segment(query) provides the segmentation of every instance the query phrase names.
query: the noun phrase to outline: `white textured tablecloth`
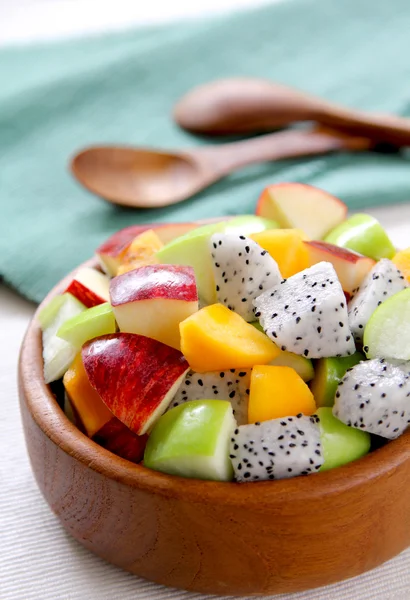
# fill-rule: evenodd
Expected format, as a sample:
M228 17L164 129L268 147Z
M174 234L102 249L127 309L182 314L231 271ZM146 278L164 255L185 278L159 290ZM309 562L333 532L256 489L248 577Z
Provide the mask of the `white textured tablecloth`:
M0 600L124 600L207 599L203 596L169 589L141 580L107 564L83 548L65 533L43 499L33 478L25 448L17 398L16 371L19 345L35 307L0 285ZM184 15L262 3L267 0L154 0L149 3L142 3L138 0L121 0L107 2L103 0L0 0L0 44L15 43L122 27L133 23L144 22ZM410 600L410 549L385 565L359 578L318 590L298 594L275 596L276 600ZM410 234L410 204L369 211L382 221L398 246L408 246Z

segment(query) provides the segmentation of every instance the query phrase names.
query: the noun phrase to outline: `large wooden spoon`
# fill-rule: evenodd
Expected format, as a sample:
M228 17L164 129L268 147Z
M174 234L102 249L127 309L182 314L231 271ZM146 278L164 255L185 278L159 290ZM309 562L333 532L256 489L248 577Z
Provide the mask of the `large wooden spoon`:
M233 171L252 163L321 154L339 150L348 150L357 151L369 149L372 143L366 138L360 138L347 135L337 135L324 130L289 130L258 137L250 140L214 146L202 147L180 152L166 152L128 147L93 147L83 150L74 157L71 164L72 172L79 182L90 191L115 204L126 206L148 208L161 207L182 201L192 196Z
M351 133L367 136L377 141L384 141L399 146L410 146L410 119L402 118L389 115L377 115L346 108L309 94L267 80L247 78L231 78L218 80L195 88L181 99L174 108L173 115L177 123L183 128L196 133L215 135L270 131L298 121L315 121L329 127L345 129Z

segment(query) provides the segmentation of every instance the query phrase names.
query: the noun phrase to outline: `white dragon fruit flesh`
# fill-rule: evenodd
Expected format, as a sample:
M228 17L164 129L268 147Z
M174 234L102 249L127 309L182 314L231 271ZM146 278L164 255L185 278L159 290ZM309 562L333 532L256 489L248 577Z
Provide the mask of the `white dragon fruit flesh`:
M297 416L276 419L253 424L243 425L236 428L232 436L230 446L230 456L234 470L235 478L237 482L247 482L288 478L318 472L324 460L320 435L319 419L316 415L309 417L301 414Z
M268 337L282 349L311 358L350 356L355 352L354 340L349 328L345 296L333 266L327 262L321 262L281 281L278 285L260 295L254 300L255 314Z
M348 311L349 325L355 339L358 343L362 343L364 330L366 324L377 307L390 297L409 286L400 270L388 259L381 259L373 268L359 287L354 291L354 295L348 305Z
M363 361L349 369L339 384L336 392L333 412L334 416L349 426L367 431L388 439L394 439L401 435L410 424L410 362L396 361L387 362L383 359L373 359L367 361Z
M276 261L254 241L242 235L234 234L221 234L217 233L211 236L210 242L214 276L218 301L237 313L249 322L254 320L253 307L252 301L265 290L279 283L282 278Z
M236 420L239 425L247 423L250 379L251 369L232 369L227 371L198 373L193 371L189 371L179 388L169 408L171 408L192 400L211 399L216 399L230 401L232 406L234 415Z

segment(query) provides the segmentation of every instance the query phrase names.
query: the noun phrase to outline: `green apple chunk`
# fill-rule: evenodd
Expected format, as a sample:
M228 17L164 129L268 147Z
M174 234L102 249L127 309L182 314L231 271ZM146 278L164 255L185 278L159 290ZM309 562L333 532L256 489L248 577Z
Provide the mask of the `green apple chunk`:
M153 429L149 437L144 456L144 465L149 468L170 474L184 477L208 480L229 481L233 479L233 470L229 455L229 449L230 439L235 428L236 424L230 402L218 400L197 400L182 404L170 410L160 417Z
M336 357L322 358L317 361L315 365L315 375L310 384L310 388L314 396L317 407L332 407L334 403L335 395L338 384L344 376L347 370L366 358L361 352L356 352L352 355L347 357Z
M43 331L50 325L57 315L60 309L66 300L68 294L60 294L53 297L38 313L37 318Z
M378 357L387 359L410 360L410 288L406 288L386 300L375 310L367 324L364 331L363 344L364 351L369 359Z
M279 228L279 224L274 220L254 215L240 215L242 216L235 217L225 223L224 233L236 233L247 236L254 233L258 233L266 230Z
M111 305L107 302L87 309L79 314L64 322L57 332L57 336L65 340L70 343L79 350L85 342L94 338L107 334L115 333L116 329L116 324L114 314Z
M369 452L371 444L371 437L369 433L346 425L333 416L331 407L323 407L316 410L320 420L319 426L321 433L321 440L324 459L324 463L319 470L324 471L335 468L356 460L367 454Z
M356 214L344 221L334 229L326 236L325 241L332 244L349 249L376 260L383 258L392 258L395 253L395 249L385 230L375 218L366 214Z
M304 356L297 355L291 352L286 351L282 351L276 358L271 361L270 365L281 366L287 366L294 369L302 379L306 382L310 381L314 377L315 373L312 361ZM251 323L256 329L264 333L263 329L259 322L256 321Z
M42 336L43 346L44 376L46 383L50 383L62 377L75 357L76 349L73 345L57 336L57 332L66 321L83 312L86 307L68 292L63 295L63 302L58 309L50 323L43 330Z
M190 266L194 269L198 292L199 297L207 304L212 304L216 302L216 292L213 274L211 255L209 248L209 241L212 234L218 232L223 232L226 222L221 222L197 228L173 240L157 252L156 256L159 262L163 264L175 264L179 265Z

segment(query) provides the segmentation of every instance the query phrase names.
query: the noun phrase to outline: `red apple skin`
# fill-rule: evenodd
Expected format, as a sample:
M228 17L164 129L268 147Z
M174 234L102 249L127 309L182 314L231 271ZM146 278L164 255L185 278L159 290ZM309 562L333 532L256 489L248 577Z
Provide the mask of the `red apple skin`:
M133 225L122 229L118 231L111 236L102 244L97 248L96 253L98 255L108 255L114 257L119 256L131 243L138 235L153 227L149 225Z
M68 286L65 291L70 293L74 296L88 308L107 302L107 299L102 297L95 293L90 289L74 278Z
M326 242L318 241L304 241L305 246L308 250L310 266L319 262L324 261L331 262L335 269L343 289L345 293L350 297L355 289L359 286L368 273L375 264L374 260L352 251Z
M147 265L114 277L110 283L110 298L112 306L118 306L130 302L153 299L178 300L193 302L197 301L198 297L194 271L192 267L176 265L159 265Z
M295 182L283 182L276 184L272 184L271 186L267 186L262 192L257 202L255 214L259 216L267 216L263 214L263 205L270 199L271 189L275 189L286 188L290 185L292 188L299 187L301 192L306 191L314 191L322 193L331 199L336 203L340 204L344 209L346 216L347 214L347 207L341 200L334 196L323 190L320 190L311 185Z
M165 411L172 398L167 399L167 395L175 384L190 368L181 352L153 339L135 334L118 333L99 337L89 341L82 347L82 359L89 381L112 413L133 432L138 435L146 433L152 423L154 413L159 410L158 416Z
M139 436L135 434L119 420L115 416L106 423L92 438L96 443L120 457L135 463L141 462L144 452L148 437L147 435Z

